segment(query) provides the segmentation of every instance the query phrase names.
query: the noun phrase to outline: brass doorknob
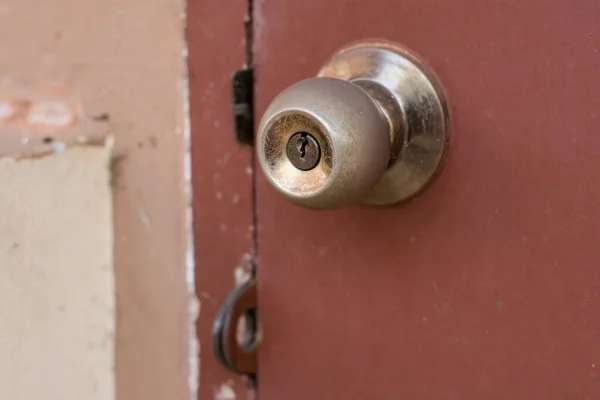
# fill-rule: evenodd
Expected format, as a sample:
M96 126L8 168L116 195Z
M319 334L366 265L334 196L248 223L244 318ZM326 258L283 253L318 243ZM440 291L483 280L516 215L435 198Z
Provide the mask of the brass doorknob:
M353 44L342 49L327 62L315 78L310 78L291 85L278 95L268 107L259 125L256 144L259 162L269 182L291 202L309 208L339 208L349 204L360 202L376 205L392 204L414 197L432 180L439 168L448 139L446 103L439 85L433 76L416 57L400 46L389 43L371 41Z

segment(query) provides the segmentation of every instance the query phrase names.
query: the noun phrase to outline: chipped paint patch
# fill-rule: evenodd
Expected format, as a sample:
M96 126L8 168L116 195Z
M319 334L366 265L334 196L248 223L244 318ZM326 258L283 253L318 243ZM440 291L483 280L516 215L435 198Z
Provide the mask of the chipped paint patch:
M251 254L245 253L241 265L237 266L234 271L234 279L236 286L240 286L252 278L252 274L253 264Z
M0 120L6 120L11 118L15 115L16 111L14 107L9 103L0 103Z
M62 86L53 86L43 85L31 86L6 83L0 84L0 128L5 127L31 132L53 133L71 129L77 126L83 117L81 104L70 92L69 88Z
M95 144L103 142L113 129L104 119L100 122L94 117L86 118L80 100L67 85L56 84L50 85L42 83L32 84L25 83L6 78L0 80L0 132L4 143L0 151L0 156L19 157L25 155L44 153L64 153L67 147L75 143Z
M235 391L233 389L233 384L232 380L222 384L219 388L214 391L214 400L236 400L237 398Z
M77 117L76 112L71 105L65 101L59 100L52 101L43 101L32 104L32 105L27 116L27 123L32 126L38 126L52 128L63 128L75 124Z

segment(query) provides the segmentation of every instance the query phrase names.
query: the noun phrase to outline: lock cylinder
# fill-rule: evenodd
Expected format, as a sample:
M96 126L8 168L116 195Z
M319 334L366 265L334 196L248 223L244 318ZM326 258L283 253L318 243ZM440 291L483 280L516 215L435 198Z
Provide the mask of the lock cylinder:
M289 86L276 97L266 110L259 126L256 144L259 162L269 183L291 202L304 207L318 209L333 209L360 202L378 205L394 204L412 197L422 190L437 172L447 141L447 115L445 102L435 81L407 51L390 43L365 42L352 45L338 52L320 71L318 77L306 79Z

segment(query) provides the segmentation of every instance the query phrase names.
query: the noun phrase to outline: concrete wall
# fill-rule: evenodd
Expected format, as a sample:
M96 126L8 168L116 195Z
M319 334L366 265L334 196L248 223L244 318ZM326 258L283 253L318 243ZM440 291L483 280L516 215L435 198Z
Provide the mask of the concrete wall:
M0 185L2 189L0 233L0 399L77 399L176 400L193 398L196 358L193 325L197 304L194 295L186 172L186 87L183 30L183 0L0 0ZM109 136L114 137L114 149L101 144ZM22 157L41 152L42 157Z

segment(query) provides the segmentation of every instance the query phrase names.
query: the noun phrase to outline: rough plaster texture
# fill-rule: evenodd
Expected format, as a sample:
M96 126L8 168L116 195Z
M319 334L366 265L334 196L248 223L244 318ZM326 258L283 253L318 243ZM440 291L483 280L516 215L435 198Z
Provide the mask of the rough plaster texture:
M27 400L31 399L66 400L110 400L115 398L114 356L115 304L113 261L112 198L110 184L110 148L95 146L74 148L64 153L17 161L7 158L0 160L0 186L3 190L0 200L0 319L0 399Z
M183 30L184 0L0 0L0 103L11 105L16 113L10 117L7 105L0 105L0 153L4 155L26 154L41 147L60 151L63 144L108 135L114 136L113 187L114 215L114 269L117 301L116 334L116 391L118 400L190 400L190 383L198 381L190 364L198 355L190 345L190 323L194 316L193 275L191 265L188 222L185 166L186 140L185 107L186 89ZM40 354L39 362L50 362L45 354ZM54 137L54 143L43 143L46 137ZM39 175L39 181L58 178ZM0 358L0 364L12 362ZM77 274L71 282L75 286ZM43 195L38 201L44 203Z

